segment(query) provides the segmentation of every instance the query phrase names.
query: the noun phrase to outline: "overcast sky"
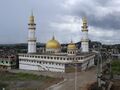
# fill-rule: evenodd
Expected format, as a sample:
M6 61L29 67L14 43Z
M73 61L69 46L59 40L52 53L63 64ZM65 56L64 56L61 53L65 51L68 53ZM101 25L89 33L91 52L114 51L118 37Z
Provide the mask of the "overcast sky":
M81 20L83 16L86 16L88 21L89 31L89 38L94 41L99 41L103 43L120 43L120 0L1 0L0 5L0 42L1 44L10 43L23 43L27 42L28 25L29 16L31 15L31 11L35 12L34 13L35 19L36 25L37 23L36 30L37 42L41 42L46 43L52 37L53 33L58 41L61 43L69 43L72 37L73 42L77 42L81 40L81 24L82 26Z

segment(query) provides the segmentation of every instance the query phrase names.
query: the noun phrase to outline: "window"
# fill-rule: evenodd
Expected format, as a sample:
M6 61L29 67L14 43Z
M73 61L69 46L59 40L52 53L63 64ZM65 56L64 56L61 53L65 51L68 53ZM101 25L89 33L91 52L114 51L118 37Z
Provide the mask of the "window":
M53 59L53 57L50 58Z
M44 56L44 59L46 59L46 56Z
M49 56L46 58L49 59Z
M56 57L53 58L56 59Z
M13 62L9 62L12 64L13 64Z

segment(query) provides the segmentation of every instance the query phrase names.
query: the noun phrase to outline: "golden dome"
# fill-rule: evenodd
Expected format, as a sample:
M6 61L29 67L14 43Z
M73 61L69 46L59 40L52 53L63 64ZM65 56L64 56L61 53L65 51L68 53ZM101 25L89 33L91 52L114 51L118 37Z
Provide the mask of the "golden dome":
M51 41L50 39L46 44L46 48L49 49L59 49L61 45L60 44L57 40L54 39L54 35Z
M71 42L72 43L68 44L67 49L76 49L76 45L71 41Z

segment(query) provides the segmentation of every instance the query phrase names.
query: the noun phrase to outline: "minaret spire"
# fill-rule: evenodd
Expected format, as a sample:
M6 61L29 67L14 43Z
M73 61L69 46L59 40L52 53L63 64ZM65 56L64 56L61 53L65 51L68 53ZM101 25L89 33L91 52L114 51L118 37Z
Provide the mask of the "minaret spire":
M34 16L32 11L31 14L31 15L29 19L29 25L28 23L29 28L28 35L28 53L36 53L36 39L35 35L36 25L34 21Z
M87 19L88 18L84 17L82 19L83 24L82 29L82 31L88 31L88 30L87 27L88 29L87 23Z
M82 27L82 35L83 33L81 41L81 46L82 52L89 52L89 43L88 32L87 19L88 18L84 17L82 19L83 24Z

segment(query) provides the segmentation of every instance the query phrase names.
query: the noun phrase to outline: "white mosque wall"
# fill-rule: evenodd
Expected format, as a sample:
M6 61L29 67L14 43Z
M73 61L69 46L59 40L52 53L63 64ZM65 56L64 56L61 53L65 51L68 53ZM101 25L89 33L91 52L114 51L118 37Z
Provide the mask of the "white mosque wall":
M83 62L81 68L81 70L85 70L93 66L94 66L94 58L90 58L90 59Z
M62 50L58 48L59 49L47 49L46 47L46 52L53 53L53 52L58 53Z
M65 71L65 67L64 64L52 62L43 62L35 60L29 60L21 59L19 62L19 69L30 70L44 71L48 71L59 72L64 72Z
M82 63L81 69L84 70L87 68L88 68L94 65L94 55L82 56L77 56L71 57L72 58L68 60L67 58L71 58L70 57L64 56L58 56L44 55L28 54L20 54L19 57L19 69L30 70L45 71L60 72L65 72L65 64L68 63L68 64L74 62L75 59L76 61L77 59L78 63ZM49 56L49 60L48 58Z

